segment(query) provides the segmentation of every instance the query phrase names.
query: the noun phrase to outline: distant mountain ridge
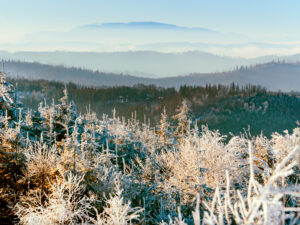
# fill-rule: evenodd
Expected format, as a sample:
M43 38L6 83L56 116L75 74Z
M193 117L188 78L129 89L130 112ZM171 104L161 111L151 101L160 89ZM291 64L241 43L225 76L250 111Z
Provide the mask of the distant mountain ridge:
M79 67L94 70L102 71L108 73L125 73L140 77L145 77L156 78L167 77L190 74L191 73L211 73L232 70L241 65L246 66L265 63L275 60L287 60L287 62L295 62L300 59L300 55L284 57L269 56L251 59L226 57L216 55L204 52L196 51L191 51L179 53L165 53L154 51L139 51L117 52L68 52L64 51L46 52L34 52L26 51L11 53L4 51L0 51L0 59L11 60L18 60L30 62L38 62L43 64L64 65L67 67Z
M70 82L80 85L87 86L132 86L137 84L154 85L162 87L173 87L178 88L183 85L199 86L203 86L207 84L229 84L233 82L239 85L248 85L246 84L260 85L272 91L276 91L280 90L284 92L295 91L300 91L300 63L272 62L249 67L241 67L232 71L216 73L196 73L184 76L176 76L156 79L137 77L129 75L111 73L107 73L77 68L68 68L61 66L54 66L35 63L8 61L5 63L6 72L8 72L11 77L21 77L29 79L41 79L58 81L67 83Z
M90 29L99 29L103 28L114 29L171 29L190 30L200 31L211 32L217 32L212 30L200 27L190 27L180 26L172 24L162 23L158 22L147 21L143 22L127 22L129 23L115 22L98 24L96 23L83 25L75 29L87 28Z

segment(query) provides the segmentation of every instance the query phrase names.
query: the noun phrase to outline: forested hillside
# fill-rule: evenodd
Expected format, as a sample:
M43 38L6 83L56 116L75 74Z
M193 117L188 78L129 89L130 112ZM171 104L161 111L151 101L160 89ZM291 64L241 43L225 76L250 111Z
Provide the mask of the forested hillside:
M206 126L199 127L194 123L190 114L191 100L182 100L175 111L168 113L162 109L159 123L154 126L140 121L134 116L127 120L121 118L115 110L111 116L95 114L91 110L79 114L66 89L57 103L46 103L42 101L37 110L28 109L19 103L18 95L2 74L0 81L0 224L42 224L94 224L98 225L155 224L165 225L208 224L299 224L300 135L300 123L290 132L274 133L268 138L262 135L254 136L244 134L226 137L217 130L211 130ZM267 94L265 90L250 86L241 90L232 85L231 87L182 88L181 92L172 92L178 97L180 93L188 98L193 93L202 93L207 98L197 99L202 102L218 99L226 100L221 96L226 96L234 99L244 97L250 101L261 95L278 103L289 106L289 95ZM256 101L244 106L247 111L267 114L273 103L258 103L265 107L259 108ZM131 89L136 96L143 96L142 88ZM298 99L292 96L293 104L297 103ZM157 92L154 87L143 87ZM225 105L226 112L231 109ZM98 92L92 89L82 90ZM21 81L20 86L27 84Z
M27 62L39 62L39 63L55 65L61 64L70 67L80 67L92 70L98 70L114 73L126 72L137 77L146 76L150 77L173 76L187 74L195 72L208 73L218 71L227 71L239 65L253 65L257 63L265 63L282 57L273 56L250 59L240 58L236 58L221 56L199 51L193 51L178 53L168 52L170 53L165 53L161 52L163 47L158 44L156 47L158 51L144 51L110 52L96 52L97 50L93 49L92 52L60 51L54 51L46 52L40 51L6 52L0 50L0 59L23 60ZM293 62L300 58L299 56L293 56L296 58L289 60ZM89 30L80 30L80 33L85 33Z
M264 43L253 43L249 46L248 44L226 45L195 43L186 42L172 43L148 43L141 46L144 50L123 51L117 52L99 52L93 47L90 52L66 51L20 51L12 52L0 51L0 59L11 60L17 61L22 60L26 62L38 62L44 64L59 65L61 64L67 67L81 67L90 70L96 70L103 71L107 73L127 73L139 77L152 77L156 78L163 77L169 77L196 73L209 74L224 71L228 71L240 66L248 66L267 63L275 60L276 61L298 62L300 59L300 55L281 56L279 55L271 55L254 58L232 57L216 54L212 54L204 47L213 48L235 48L235 49L252 46L257 44L259 48L278 48L275 44L271 45ZM203 48L202 51L187 51L186 45L192 48ZM80 30L81 35L90 30ZM70 38L74 38L78 35L73 34ZM100 27L91 29L103 29ZM77 47L81 43L76 43ZM39 49L44 48L40 45ZM150 38L152 42L154 37ZM172 51L177 48L176 52ZM133 34L132 30L129 34ZM162 38L161 34L158 38ZM222 42L225 40L222 37ZM152 51L153 47L156 50Z
M239 85L244 86L249 84L254 85L259 85L265 87L271 91L281 91L285 92L296 91L300 91L300 64L298 63L274 62L247 67L242 66L230 71L211 73L198 73L195 71L191 74L182 74L182 76L178 76L154 78L145 78L124 74L108 73L80 68L70 68L62 66L56 66L36 63L32 63L16 61L6 61L5 64L6 70L10 76L35 80L40 79L63 82L66 83L71 82L79 85L96 87L107 86L133 86L139 84L150 85L154 85L167 88L171 88L173 87L177 89L184 85L193 86L204 86L207 84L215 85L219 84L228 85L234 82Z
M281 132L286 129L290 131L296 126L295 121L300 120L300 99L298 93L288 94L276 92L268 92L265 88L250 85L242 87L234 84L228 85L207 85L203 87L182 86L178 90L174 88L161 88L153 86L137 85L133 87L128 87L124 86L118 87L96 88L78 86L69 82L66 86L70 98L74 101L79 112L85 113L89 108L99 115L106 114L111 115L114 108L117 110L117 114L127 120L135 117L142 122L150 120L151 126L159 122L161 113L165 107L168 115L173 115L177 106L185 98L190 108L191 120L198 121L199 126L207 124L211 129L218 129L224 134L232 133L236 135L249 127L252 134L257 135L261 133L268 136L273 132ZM39 103L45 99L48 104L52 104L52 98L56 103L62 96L65 85L61 83L42 80L33 81L24 79L10 79L11 84L17 85L20 100L27 106L34 109L38 109Z

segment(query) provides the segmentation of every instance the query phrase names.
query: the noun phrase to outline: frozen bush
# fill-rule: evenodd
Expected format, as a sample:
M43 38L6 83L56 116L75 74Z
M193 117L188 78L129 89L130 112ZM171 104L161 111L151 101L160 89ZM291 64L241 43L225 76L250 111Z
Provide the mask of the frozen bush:
M27 196L23 196L20 201L15 207L15 214L20 218L20 223L28 225L33 224L74 224L89 219L88 213L91 208L91 201L85 197L82 196L84 188L81 184L83 177L79 177L72 174L70 174L62 180L57 179L56 182L50 184L50 194L47 194L43 200L43 194L39 191L31 191Z

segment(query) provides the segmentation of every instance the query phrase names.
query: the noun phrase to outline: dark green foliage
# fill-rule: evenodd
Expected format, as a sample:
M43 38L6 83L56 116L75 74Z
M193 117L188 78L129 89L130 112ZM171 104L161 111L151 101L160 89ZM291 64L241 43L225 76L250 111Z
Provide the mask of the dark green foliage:
M153 86L139 85L132 87L121 86L119 87L104 87L100 88L82 87L69 83L67 87L69 98L74 100L76 104L78 112L85 113L90 106L91 110L100 115L104 113L110 115L113 109L116 108L119 116L124 116L126 120L132 117L135 110L138 121L142 121L150 119L152 125L158 124L161 112L165 106L169 116L174 115L177 107L185 98L190 108L194 120L198 120L198 125L207 124L212 129L219 129L222 133L227 134L230 132L236 135L246 129L250 126L252 135L258 135L262 131L267 136L276 131L281 132L285 129L290 131L296 126L295 121L300 120L300 99L297 93L290 94L270 92L263 88L258 86L248 85L243 87L233 84L228 86L222 85L208 85L201 87L182 86L179 90L172 88L162 88ZM57 102L63 95L63 91L65 87L63 83L40 80L12 79L10 80L14 85L18 83L18 90L20 94L21 101L28 107L37 109L40 102L45 98L48 103L51 103L53 98Z

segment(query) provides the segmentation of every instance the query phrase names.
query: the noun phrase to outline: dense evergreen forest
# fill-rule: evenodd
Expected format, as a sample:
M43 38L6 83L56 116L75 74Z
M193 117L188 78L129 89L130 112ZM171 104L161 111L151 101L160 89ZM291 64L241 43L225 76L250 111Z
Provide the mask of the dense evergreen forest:
M57 82L41 80L13 79L8 80L17 88L18 92L19 101L23 103L30 108L37 109L41 101L45 101L50 104L63 96L63 90L67 87L69 98L75 101L78 112L84 113L90 110L95 112L99 115L106 114L111 115L114 107L119 117L123 117L127 120L134 117L143 123L145 120L153 126L159 122L161 113L165 107L167 113L170 117L175 114L176 108L185 98L190 109L191 119L192 124L197 120L199 126L207 124L212 129L219 129L221 133L225 134L232 133L236 135L250 127L250 133L254 135L262 133L267 136L276 131L281 132L286 129L290 131L296 126L296 121L300 119L300 100L299 93L291 93L269 92L264 87L249 85L241 87L233 83L230 85L207 85L203 87L182 86L178 89L172 88L163 88L152 85L136 85L132 87L123 86L117 87L103 87L99 88L79 86L72 83L65 84Z

